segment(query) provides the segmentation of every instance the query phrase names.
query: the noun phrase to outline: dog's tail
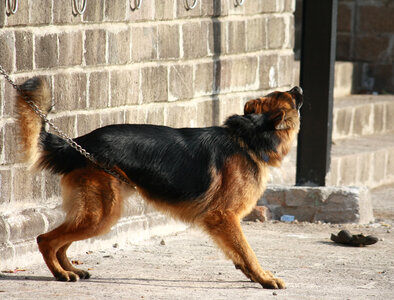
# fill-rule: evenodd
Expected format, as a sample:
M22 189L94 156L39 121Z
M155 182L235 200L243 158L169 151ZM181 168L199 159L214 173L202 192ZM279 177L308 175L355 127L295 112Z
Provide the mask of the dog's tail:
M41 78L35 77L28 80L20 86L16 101L16 108L21 141L25 160L35 169L47 169L55 173L67 173L79 165L83 164L84 160L82 156L70 146L61 138L56 135L49 133L45 131L44 122L41 118L26 101L32 101L36 107L46 114L51 110L51 93L47 82Z
M40 78L36 77L28 80L19 87L20 89L17 96L16 103L16 110L18 118L19 131L25 159L30 165L35 166L40 157L42 150L40 143L40 134L43 129L44 124L39 115L35 113L26 100L31 101L45 114L49 112L51 105L51 94L47 82Z

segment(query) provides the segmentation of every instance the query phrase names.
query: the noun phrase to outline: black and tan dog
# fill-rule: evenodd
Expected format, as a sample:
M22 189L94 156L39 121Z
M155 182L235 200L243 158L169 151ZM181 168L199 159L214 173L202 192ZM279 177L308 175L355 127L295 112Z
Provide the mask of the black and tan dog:
M88 272L74 268L65 254L72 242L89 238L108 232L121 216L124 199L131 192L138 192L148 202L158 209L178 219L199 226L209 234L226 255L247 277L267 288L285 288L284 282L261 268L255 255L245 238L240 225L240 219L250 212L263 192L268 175L268 166L279 166L283 158L289 151L291 144L299 129L299 109L302 104L302 90L296 87L287 92L274 92L264 97L246 102L243 115L235 115L228 118L222 126L202 128L184 128L176 129L163 126L147 125L112 125L97 129L74 140L93 155L96 160L124 175L132 184L126 184L91 163L59 137L45 131L41 120L25 102L24 97L28 97L45 112L49 111L51 98L49 89L45 79L33 78L24 83L17 98L18 123L26 157L36 168L49 170L61 176L63 205L66 215L64 223L55 229L38 237L37 242L46 264L57 280L72 281L90 277Z

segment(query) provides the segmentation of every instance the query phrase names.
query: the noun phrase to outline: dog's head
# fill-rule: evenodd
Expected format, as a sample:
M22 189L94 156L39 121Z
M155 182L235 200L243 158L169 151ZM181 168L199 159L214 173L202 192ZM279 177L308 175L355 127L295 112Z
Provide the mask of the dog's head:
M250 100L244 105L244 114L266 114L274 122L275 130L285 130L294 129L298 132L299 124L299 110L303 103L303 90L299 87L295 87L290 90L285 92L281 92L277 91L269 94L267 96L256 99Z

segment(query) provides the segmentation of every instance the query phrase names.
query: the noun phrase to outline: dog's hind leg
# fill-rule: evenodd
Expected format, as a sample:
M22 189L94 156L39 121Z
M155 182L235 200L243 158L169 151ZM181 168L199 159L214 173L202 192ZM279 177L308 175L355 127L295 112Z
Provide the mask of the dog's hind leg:
M213 239L224 252L228 258L232 260L237 269L239 269L249 278L253 281L260 283L265 288L285 288L284 282L280 279L273 276L271 272L263 270L259 264L257 258L246 239L241 228L239 218L231 211L213 211L206 214L203 219L203 228L210 234Z
M86 271L73 267L66 254L68 248L72 242L89 238L108 232L112 226L121 216L123 198L118 180L103 171L94 168L76 170L66 175L62 178L63 200L63 205L66 212L66 221L61 225L53 230L38 237L37 240L39 248L48 267L57 280L64 281L75 281L81 278L89 278L90 274Z
M55 229L45 234L38 236L37 239L39 249L43 256L45 262L56 279L60 281L76 281L81 278L88 278L89 276L86 271L75 269L71 264L66 255L66 250L73 240L74 241L88 238L94 236L89 229L75 228L74 230L70 230L68 224L64 223Z

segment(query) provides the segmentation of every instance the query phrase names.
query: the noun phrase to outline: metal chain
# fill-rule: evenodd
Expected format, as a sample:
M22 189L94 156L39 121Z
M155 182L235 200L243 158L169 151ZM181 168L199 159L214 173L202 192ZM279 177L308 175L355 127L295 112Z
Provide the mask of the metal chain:
M118 172L107 168L103 166L95 160L93 156L81 146L77 143L71 138L69 137L59 128L51 121L50 121L42 111L28 96L24 95L20 88L9 76L6 72L0 64L0 72L11 86L21 94L24 100L38 116L54 130L58 136L65 140L66 143L73 148L90 161L109 174L122 181L130 185L130 181L124 176Z

